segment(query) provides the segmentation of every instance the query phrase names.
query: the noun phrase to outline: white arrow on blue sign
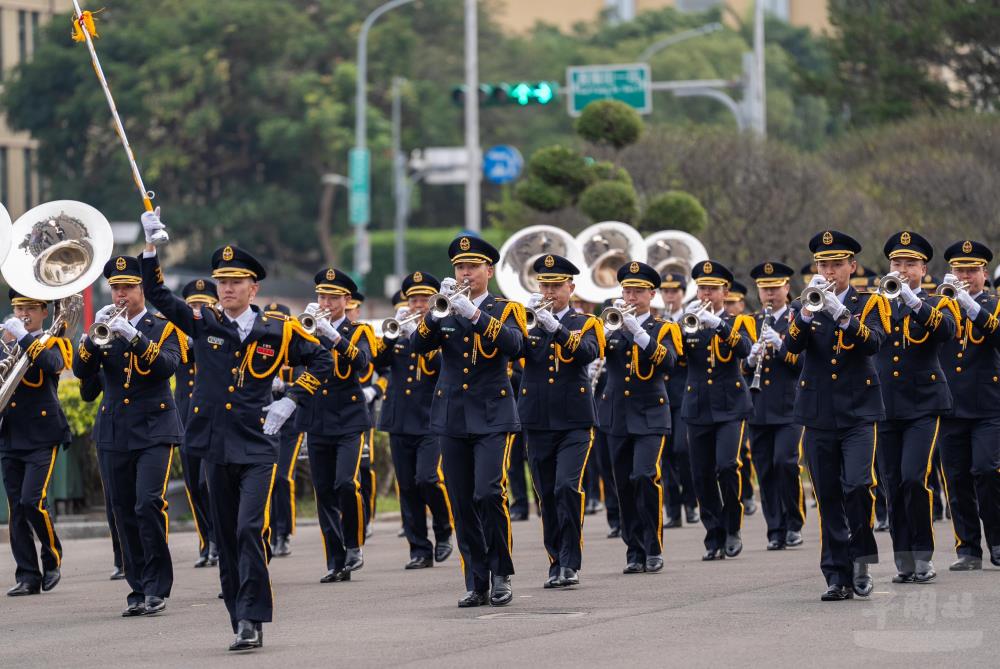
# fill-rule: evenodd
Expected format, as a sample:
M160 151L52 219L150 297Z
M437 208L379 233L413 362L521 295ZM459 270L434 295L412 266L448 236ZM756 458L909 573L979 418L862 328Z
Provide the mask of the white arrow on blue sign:
M484 177L489 181L496 184L505 184L516 180L521 174L524 164L523 157L516 147L505 145L497 145L485 152L483 159L483 167Z

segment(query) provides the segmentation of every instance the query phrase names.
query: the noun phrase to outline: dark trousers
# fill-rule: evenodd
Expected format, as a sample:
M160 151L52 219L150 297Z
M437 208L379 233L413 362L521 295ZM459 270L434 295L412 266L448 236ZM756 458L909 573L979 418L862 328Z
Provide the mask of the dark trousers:
M305 434L283 429L281 432L277 475L274 484L271 502L271 542L276 541L277 537L287 537L295 533L296 516L295 505L295 470L298 457Z
M528 487L525 473L526 453L524 434L520 432L515 434L514 440L510 454L507 474L510 511L514 514L529 514Z
M449 542L452 532L451 515L441 469L441 452L437 437L433 435L390 435L390 447L393 465L395 471L404 531L409 544L411 558L432 558L434 547L428 537L426 508L431 510L435 542L440 543Z
M750 431L755 467L758 479L763 513L767 526L768 541L777 540L784 545L787 531L801 531L805 520L804 492L801 479L800 460L800 448L802 436L802 426L788 424L784 425L750 425Z
M741 468L740 466L741 488L741 500L751 500L754 494L753 481L753 477L755 469L755 463L749 438L745 437L741 446L740 454Z
M309 435L308 454L317 503L317 511L326 554L327 570L341 570L346 564L346 548L360 548L364 542L364 513L359 476L363 436L362 432L338 436Z
M107 520L112 543L114 566L119 569L123 569L124 564L118 530L114 517L114 513L107 482L107 478L103 470L103 465L98 457L98 470L102 486Z
M130 604L144 601L145 596L169 597L173 580L172 562L168 544L169 525L168 506L165 496L173 453L173 445L165 444L130 452L98 451L111 501L122 550L126 579L132 590L127 599Z
M742 525L743 507L741 500L741 469L740 450L746 438L745 421L737 420L707 425L687 424L688 440L694 486L701 511L701 519L706 531L704 546L710 550L724 549L727 536L738 534Z
M930 561L934 549L932 492L928 481L933 465L933 455L939 434L940 418L936 416L925 416L910 420L889 420L879 423L879 440L876 451L876 460L880 483L885 489L895 563L899 573L913 573L915 560Z
M1000 416L980 419L942 418L940 438L942 463L945 475L946 493L951 510L956 540L957 554L982 557L981 541L984 534L988 546L1000 546ZM981 520L983 532L979 531Z
M277 471L277 464L214 464L206 461L204 465L212 501L211 506L219 553L220 578L223 597L234 631L239 620L258 622L272 622L273 595L267 566L271 494Z
M876 500L875 505L875 509L876 519L881 522L888 522L887 502L882 485L877 483L874 488L874 492Z
M199 552L202 557L208 557L210 550L210 544L216 543L211 519L210 502L207 481L204 475L201 457L189 454L181 446L180 454L187 498L195 523L195 527L199 540Z
M595 429L593 451L600 475L604 488L605 507L608 525L612 530L620 528L620 511L617 488L615 483L613 466L607 434Z
M512 559L512 537L507 500L507 475L510 453L517 433L498 433L463 437L439 436L446 487L455 523L455 533L462 558L465 581L467 590L481 592L489 590L491 576L505 576L514 574Z
M875 455L878 430L874 423L866 423L838 430L826 430L806 427L803 437L804 453L815 492L821 531L821 569L829 585L852 587L854 563L878 563L878 551L873 532L874 509Z
M680 519L682 506L690 508L696 506L697 502L692 476L686 425L678 410L671 412L672 431L667 440L661 462L661 468L664 474L665 490L665 504L668 517L672 519Z
M662 555L663 495L660 464L666 435L619 436L608 434L608 439L619 502L621 525L621 536L627 547L627 563L644 563L647 557Z
M363 438L362 455L358 476L361 489L361 494L363 514L363 523L365 530L374 517L376 510L376 475L373 462L374 452L374 428L362 433Z
M62 549L47 507L47 489L57 457L58 446L50 448L28 451L8 451L0 455L0 463L9 509L9 535L11 550L16 564L15 581L34 587L40 587L43 573L57 569L61 566ZM41 571L35 547L35 536L41 545Z
M585 501L582 480L592 446L592 429L577 429L564 431L532 430L526 432L528 459L533 485L539 500L543 530L543 541L550 561L549 576L558 576L560 567L580 570L582 560L582 529Z

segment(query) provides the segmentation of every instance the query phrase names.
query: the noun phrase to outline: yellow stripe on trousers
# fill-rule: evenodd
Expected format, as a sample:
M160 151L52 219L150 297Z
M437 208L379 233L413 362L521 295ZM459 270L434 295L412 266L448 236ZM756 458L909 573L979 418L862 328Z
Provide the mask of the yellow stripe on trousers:
M61 555L56 547L54 528L49 514L46 507L47 492L53 472L58 450L58 446L52 448L50 464L43 487L38 507L46 526L47 536L51 552L55 555L57 563L57 569L61 564Z
M290 465L286 474L286 479L289 485L290 505L291 514L290 515L290 534L294 535L296 527L296 512L295 473L295 469L298 457L305 436L304 432L299 434L291 459Z
M364 442L364 433L362 432L359 438L360 442L357 460L353 476L353 480L355 485L355 492L358 522L358 546L361 547L364 543L364 516L363 501L360 492L361 488L360 477L360 466L362 457Z
M169 526L168 503L166 499L166 494L169 481L174 451L172 446L169 450L168 461L161 491L161 504L162 502L161 512L164 518L164 527L165 543L169 543Z

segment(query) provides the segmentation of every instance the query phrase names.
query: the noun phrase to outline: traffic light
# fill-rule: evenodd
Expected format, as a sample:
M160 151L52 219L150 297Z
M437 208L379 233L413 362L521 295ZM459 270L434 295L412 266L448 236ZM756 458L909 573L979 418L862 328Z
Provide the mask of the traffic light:
M512 105L525 106L536 104L541 105L547 105L554 101L558 92L558 83L553 81L538 81L536 82L516 82L512 83L504 82L493 84L480 84L478 98L480 107L491 107ZM464 106L466 91L466 86L459 86L452 89L452 102L458 106Z

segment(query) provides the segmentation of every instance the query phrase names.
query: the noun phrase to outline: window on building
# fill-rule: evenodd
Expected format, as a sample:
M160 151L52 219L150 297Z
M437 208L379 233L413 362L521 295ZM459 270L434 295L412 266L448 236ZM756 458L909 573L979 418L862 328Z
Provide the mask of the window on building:
M20 62L25 62L28 58L27 30L28 12L24 10L18 10L18 28L19 52Z
M31 23L32 45L31 49L32 53L38 46L40 22L40 12L35 11L31 13Z
M30 149L24 149L24 206L25 210L31 209L34 205L35 180L34 159L34 151Z
M714 8L722 4L721 0L677 0L676 7L679 11L686 12L703 12Z
M8 149L5 147L0 147L0 201L5 207L10 208L8 177Z
M765 10L775 17L787 22L790 17L790 0L765 0L764 4Z

